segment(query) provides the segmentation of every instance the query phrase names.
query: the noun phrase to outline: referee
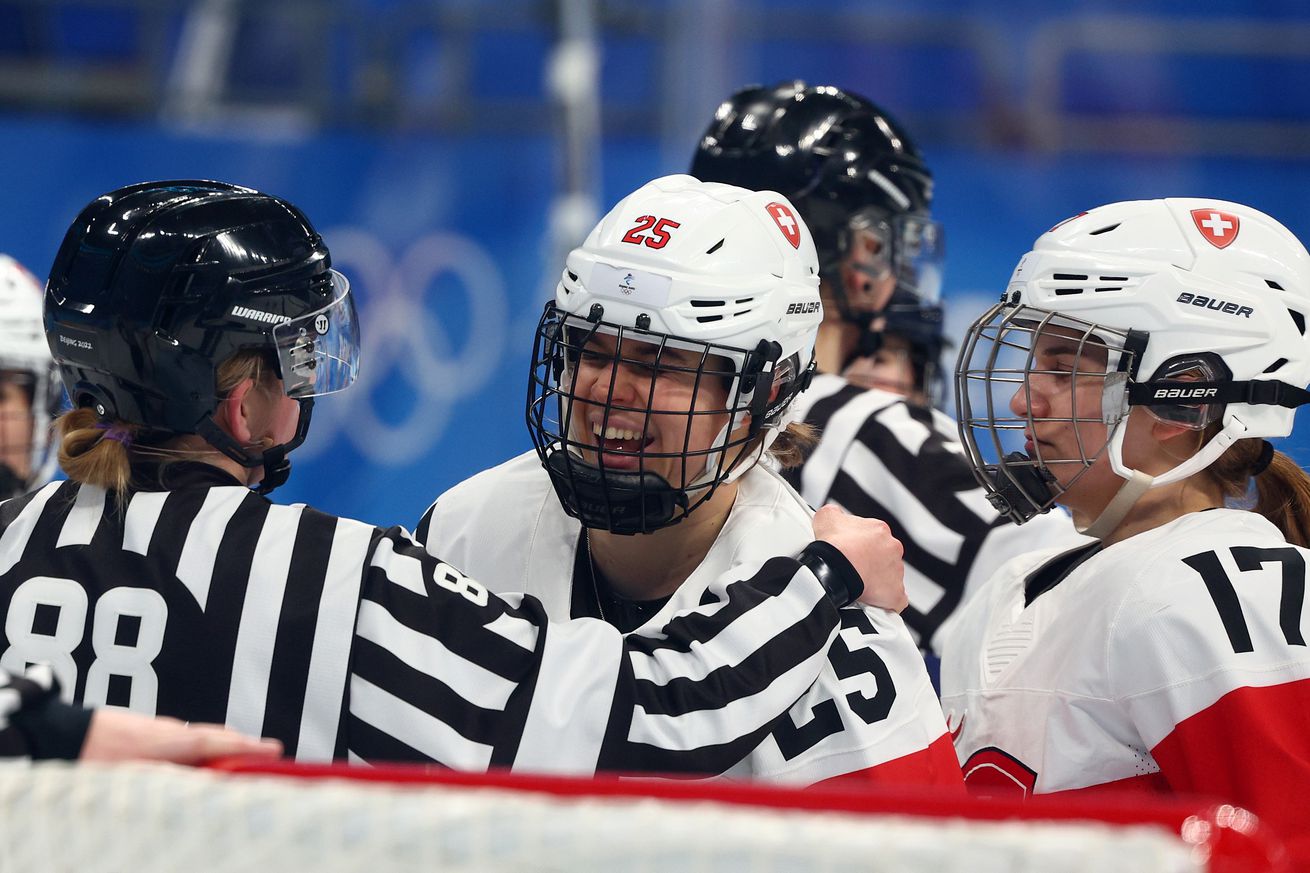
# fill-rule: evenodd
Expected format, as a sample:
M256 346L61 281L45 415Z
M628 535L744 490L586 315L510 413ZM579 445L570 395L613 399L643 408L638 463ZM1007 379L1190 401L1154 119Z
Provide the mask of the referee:
M963 452L956 422L943 413L883 387L870 388L856 381L862 360L883 346L884 330L941 320L942 227L932 218L933 180L931 170L906 130L888 111L852 91L795 81L768 88L752 86L733 94L716 112L698 144L690 172L699 179L777 191L791 200L812 232L818 251L825 320L819 327L816 377L794 406L797 416L820 432L820 441L803 465L783 474L810 505L835 504L858 516L883 519L903 544L909 606L902 614L935 673L945 623L959 606L1010 558L1042 547L1084 543L1065 513L1042 515L1021 531L991 508Z
M281 199L218 182L175 181L132 185L97 198L76 218L57 255L46 291L46 333L74 408L60 418L61 462L70 478L0 505L0 667L14 674L45 662L74 701L225 725L247 735L276 738L296 760L422 761L474 771L496 766L547 772L560 745L618 769L644 753L629 735L668 748L687 749L688 724L709 756L757 741L817 676L838 624L837 609L862 591L861 575L899 586L899 543L859 521L832 512L816 518L816 541L797 558L778 557L731 586L723 608L673 616L659 638L627 638L602 621L549 624L539 603L523 595L491 596L482 585L424 552L402 528L384 529L265 498L290 473L287 455L306 438L314 397L348 387L357 373L358 331L348 283L330 267L329 252L302 212Z

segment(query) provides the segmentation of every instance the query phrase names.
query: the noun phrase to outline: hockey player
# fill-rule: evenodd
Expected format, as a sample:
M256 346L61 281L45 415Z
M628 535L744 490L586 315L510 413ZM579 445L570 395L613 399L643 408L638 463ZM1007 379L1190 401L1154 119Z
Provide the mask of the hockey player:
M942 695L969 787L990 794L1044 794L1109 788L1208 795L1246 807L1308 848L1304 799L1310 792L1310 652L1303 604L1310 529L1310 477L1264 439L1289 435L1295 408L1310 401L1310 343L1305 334L1310 305L1310 255L1291 233L1267 215L1239 204L1193 198L1114 203L1076 216L1041 236L1017 266L1001 301L971 326L958 367L960 416L971 461L995 504L1021 525L1058 502L1097 540L1074 550L1048 550L1011 561L966 605L944 648Z
M48 481L55 472L56 458L51 439L51 423L59 408L62 394L42 325L41 290L35 278L13 258L0 253L0 500L17 495Z
M574 771L634 768L655 748L731 764L734 745L754 745L818 675L839 623L838 609L862 589L856 571L827 543L805 544L727 586L731 607L716 615L670 615L653 637L624 637L600 621L549 624L539 602L517 594L500 599L450 565L430 557L400 528L385 529L265 499L290 473L286 457L307 434L314 397L349 387L357 371L357 329L350 289L304 214L283 200L223 183L179 181L133 185L96 198L73 223L55 259L46 292L46 332L75 409L60 418L61 462L69 477L0 506L0 668L17 675L30 663L47 662L72 700L225 725L251 736L276 737L297 760L414 760L473 770L496 766L549 771L564 748ZM899 548L874 525L834 516L814 522L867 573L879 569L894 582ZM700 728L692 732L660 715L675 710ZM785 655L770 631L787 636Z
M864 98L835 87L789 82L771 88L751 87L734 94L718 108L693 157L691 174L701 179L778 191L790 198L813 233L818 251L826 316L819 329L816 379L797 404L796 417L818 429L821 440L803 464L783 474L810 505L836 504L857 515L885 520L904 547L909 608L902 613L935 671L938 629L963 599L1009 557L1052 541L1078 540L1066 516L1047 514L1021 535L989 507L961 453L955 421L880 384L869 390L869 372L889 318L897 324L937 316L939 337L943 232L931 215L932 173L906 131L886 111ZM920 390L930 388L926 366Z
M771 467L757 462L767 454L783 465L793 460L806 432L792 423L791 404L809 381L821 308L814 243L789 202L781 196L671 175L647 184L620 202L569 256L554 300L548 303L537 331L529 383L528 426L536 449L458 484L441 496L419 525L419 538L475 573L538 597L553 620L594 617L635 635L648 635L680 610L719 616L736 608L730 586L768 566L769 555L807 541L810 510ZM675 761L706 773L807 785L840 778L872 783L960 785L938 704L915 646L898 614L856 607L842 610L842 631L818 680L760 744L742 749L732 767L691 761L692 753L652 747L642 770L665 771ZM660 713L698 740L700 730L678 708ZM667 651L668 642L646 644Z

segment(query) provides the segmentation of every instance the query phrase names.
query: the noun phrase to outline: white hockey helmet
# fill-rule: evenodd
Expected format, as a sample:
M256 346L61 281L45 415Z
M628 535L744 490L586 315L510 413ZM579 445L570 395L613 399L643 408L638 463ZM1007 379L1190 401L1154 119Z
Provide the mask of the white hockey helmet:
M1310 255L1294 235L1274 219L1250 207L1217 200L1176 198L1110 204L1073 217L1043 234L1016 267L1001 301L971 325L956 365L960 429L970 460L995 506L1020 523L1049 508L1074 482L1067 473L1061 486L1049 468L1052 463L1082 464L1079 476L1106 452L1115 473L1129 482L1088 532L1097 537L1109 533L1145 489L1181 480L1209 466L1236 439L1287 436L1291 431L1296 407L1310 401L1310 342L1305 335L1310 308ZM1082 445L1079 458L1044 458L1040 442L1031 458L1015 449L1014 437L1042 419L1012 413L1008 402L1034 372L1033 346L1042 334L1076 341L1079 355L1071 379L1095 379L1104 384L1097 409L1074 409L1070 421L1101 421L1108 427L1104 445ZM1200 430L1218 421L1222 428L1196 454L1155 479L1128 467L1123 458L1124 423L1130 407L1141 405L1158 418Z
M30 400L30 438L27 445L28 469L24 475L8 468L0 471L0 500L24 492L49 480L56 470L56 458L52 443L51 423L61 404L62 391L46 339L43 322L43 291L35 277L12 257L0 253L0 373L4 380L16 382L28 393Z
M715 488L746 471L790 420L791 401L810 382L818 326L822 319L817 258L809 231L785 197L677 175L653 180L619 202L569 257L554 300L547 304L537 331L530 379L527 418L533 441L566 510L588 526L626 533L645 532L677 522L711 495ZM578 356L597 333L614 336L621 351L610 366L619 367L624 343L655 345L655 373L666 348L693 352L699 359L695 380L721 378L727 382L726 424L710 448L692 447L689 434L679 452L650 453L644 447L605 449L606 454L636 458L634 470L607 469L601 454L593 464L582 456L597 449L593 435L570 433ZM645 467L654 457L677 457L693 475L672 484ZM610 399L604 410L643 415L646 426L665 410L619 406ZM733 433L749 421L745 436Z

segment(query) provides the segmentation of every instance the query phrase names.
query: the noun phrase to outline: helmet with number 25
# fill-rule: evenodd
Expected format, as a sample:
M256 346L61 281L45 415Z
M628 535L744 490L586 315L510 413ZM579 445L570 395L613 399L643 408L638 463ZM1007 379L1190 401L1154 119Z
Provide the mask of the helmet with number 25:
M632 535L675 524L755 463L791 421L791 401L809 383L821 310L816 252L808 230L786 197L680 176L665 177L646 184L616 205L569 257L554 300L547 304L537 330L529 383L527 422L537 451L566 512L593 528Z

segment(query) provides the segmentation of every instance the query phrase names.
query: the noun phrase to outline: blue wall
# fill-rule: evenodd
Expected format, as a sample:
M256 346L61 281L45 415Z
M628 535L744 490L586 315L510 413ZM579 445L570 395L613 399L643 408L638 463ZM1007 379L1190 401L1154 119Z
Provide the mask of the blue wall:
M232 136L189 135L143 126L0 116L0 193L0 246L43 275L67 225L89 199L121 184L157 178L218 178L276 193L300 204L326 236L337 264L356 287L365 333L361 385L318 403L311 440L295 455L296 473L279 495L379 523L412 524L440 490L529 446L522 418L531 331L560 265L547 263L545 219L554 182L553 144L534 138L465 139L322 134L301 138L263 138L248 129ZM1065 217L1099 203L1142 197L1196 195L1243 201L1273 214L1304 239L1310 239L1310 162L1034 156L928 149L938 180L937 212L948 228L947 294L955 330L998 294L1014 263L1038 234ZM606 144L604 191L606 206L649 178L684 167L662 164L657 143L631 139ZM1289 446L1299 461L1310 461L1309 434Z

